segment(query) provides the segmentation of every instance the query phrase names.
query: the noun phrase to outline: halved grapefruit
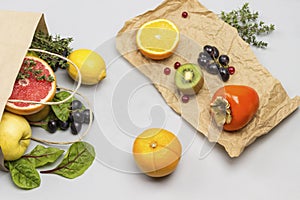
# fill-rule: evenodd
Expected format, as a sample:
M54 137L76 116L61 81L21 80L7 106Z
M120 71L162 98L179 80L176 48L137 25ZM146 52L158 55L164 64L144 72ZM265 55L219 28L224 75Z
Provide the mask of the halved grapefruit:
M52 100L55 94L56 90L56 80L55 75L53 71L49 65L43 60L39 58L32 56L26 56L23 61L23 63L19 72L16 80L14 84L13 90L9 100L23 100L39 102L47 102ZM28 115L36 113L44 108L45 106L44 104L36 103L12 102L8 101L6 105L6 109L11 112L16 114L23 115Z

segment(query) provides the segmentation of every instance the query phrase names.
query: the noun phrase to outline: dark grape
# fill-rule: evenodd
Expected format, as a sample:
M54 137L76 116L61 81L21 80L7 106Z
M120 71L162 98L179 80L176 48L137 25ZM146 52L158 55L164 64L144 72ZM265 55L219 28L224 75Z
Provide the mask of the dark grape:
M49 120L47 124L47 128L48 132L52 133L56 132L58 128L58 124L56 120Z
M213 54L213 47L209 45L205 45L203 49L205 51L203 52L207 52L211 57Z
M215 46L211 47L213 48L212 57L213 59L217 59L219 56L219 51Z
M82 124L77 122L73 122L70 127L71 128L71 132L73 135L77 135L80 131L82 127Z
M208 73L212 74L216 74L215 75L219 73L219 68L220 68L219 64L218 64L214 62L210 64L209 64L206 69Z
M72 115L75 123L76 122L83 123L84 121L84 117L80 111L76 111L72 113Z
M200 58L199 56L198 61L198 63L201 67L206 68L210 63L212 61L204 58Z
M68 122L71 123L75 122L74 121L74 118L71 112L68 118Z
M206 60L211 60L211 59L210 55L206 52L200 52L199 57L199 58L208 59Z
M229 71L228 73L228 69L221 67L220 69L219 67L220 78L225 82L229 80L230 76Z
M221 55L219 58L219 63L223 66L227 66L229 63L229 57L226 55Z
M63 122L65 121L60 121L59 119L58 123L59 121L58 125L59 123L59 128L62 130L67 130L69 127L69 122L67 121Z
M83 105L81 101L77 100L73 100L71 104L71 110L77 110L81 109Z
M84 120L83 124L84 123L89 124L90 122L90 110L89 109L85 109L82 113ZM94 118L93 111L92 113L92 120Z

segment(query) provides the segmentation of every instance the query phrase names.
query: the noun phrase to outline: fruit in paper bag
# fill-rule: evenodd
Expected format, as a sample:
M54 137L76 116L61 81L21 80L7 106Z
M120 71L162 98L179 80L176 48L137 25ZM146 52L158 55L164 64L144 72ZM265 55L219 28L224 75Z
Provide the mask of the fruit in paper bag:
M46 105L42 110L36 113L29 115L24 115L24 116L28 121L33 122L38 122L46 118L48 115L51 109L52 108L48 105Z
M14 85L12 93L9 100L24 100L42 102L47 102L52 100L55 94L56 90L56 82L55 75L53 71L49 65L43 60L39 58L31 56L26 56L23 62ZM6 107L7 110L13 113L21 115L30 115L38 112L46 106L42 104L32 104L20 102L7 102Z
M98 83L103 79L106 77L106 67L105 63L103 59L98 53L91 50L85 49L79 49L72 52L71 53L68 57L79 69L81 74L82 82L82 84L89 85L93 85ZM70 63L69 64L68 62L69 66L67 69L69 75L73 80L78 81L78 73L75 67Z
M247 86L241 85L227 85L217 90L214 95L211 102L211 112L213 117L215 121L218 126L223 126L223 129L227 131L235 131L240 129L244 127L252 120L256 113L258 109L259 105L259 97L256 91L252 88Z
M151 177L162 177L171 174L176 168L181 157L182 149L180 142L176 136L172 133L166 130L157 128L152 128L145 131L138 136L135 140L133 146L133 155L136 163L142 172Z
M185 64L181 66L176 70L175 79L175 83L178 89L184 94L188 95L192 95L197 94L202 87L204 83L203 73L202 72L199 66L198 66L194 64Z
M8 112L5 111L2 116L2 119L0 123L0 144L4 157L4 159L9 161L11 160L15 160L19 158L24 154L28 147L30 143L31 133L31 128L29 124L25 118L21 116Z
M166 19L157 19L144 23L139 29L136 36L136 40L138 48L143 55L149 58L156 60L161 60L170 57L174 52L179 42L179 31L174 23Z

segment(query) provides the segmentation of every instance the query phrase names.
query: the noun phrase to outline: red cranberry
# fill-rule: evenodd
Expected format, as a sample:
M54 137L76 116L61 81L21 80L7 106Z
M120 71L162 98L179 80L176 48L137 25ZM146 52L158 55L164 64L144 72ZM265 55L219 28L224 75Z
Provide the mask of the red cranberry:
M185 95L183 95L181 99L183 103L188 103L189 100L189 96Z
M171 69L167 67L164 69L164 74L167 75L169 75L171 73Z
M185 10L183 13L182 11L182 16L183 18L187 18L188 16L188 14Z
M175 62L174 64L174 68L177 69L181 66L181 63L179 62Z
M235 73L235 68L233 66L229 66L228 69L229 74L232 75Z

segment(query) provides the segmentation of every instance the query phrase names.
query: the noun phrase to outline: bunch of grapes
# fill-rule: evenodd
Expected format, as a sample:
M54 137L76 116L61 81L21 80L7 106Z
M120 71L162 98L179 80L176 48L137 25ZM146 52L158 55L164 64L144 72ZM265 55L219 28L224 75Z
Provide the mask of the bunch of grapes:
M198 64L203 68L210 74L219 75L220 78L225 82L229 80L230 76L234 74L235 73L235 69L233 66L229 66L230 59L228 55L223 54L221 55L219 54L219 50L214 46L209 45L205 45L202 52L200 52L198 59Z
M70 113L67 121L62 121L58 119L49 120L47 126L47 128L48 132L53 133L57 131L58 129L63 130L68 130L70 126L71 132L72 134L76 135L81 131L83 123L84 124L89 124L91 119L91 113L90 109L84 109L82 102L78 100L73 100L70 107ZM92 119L93 117L93 112L92 114Z

